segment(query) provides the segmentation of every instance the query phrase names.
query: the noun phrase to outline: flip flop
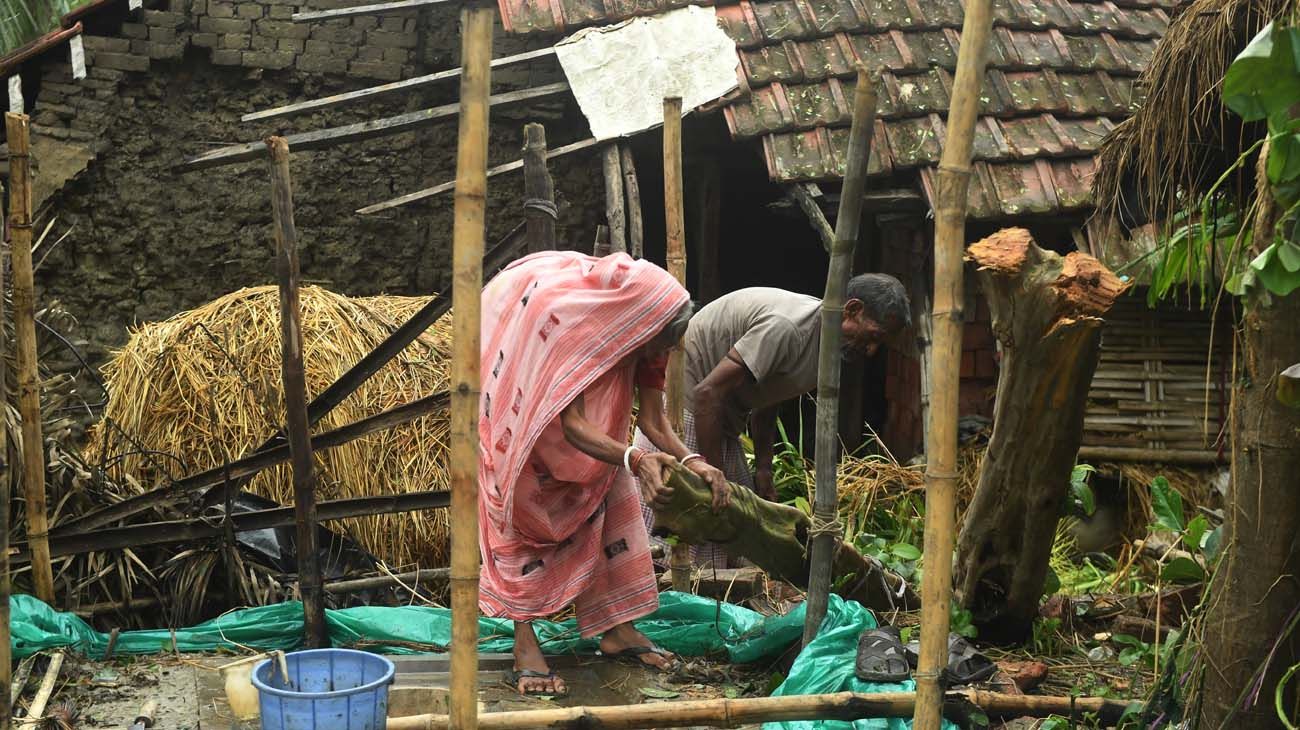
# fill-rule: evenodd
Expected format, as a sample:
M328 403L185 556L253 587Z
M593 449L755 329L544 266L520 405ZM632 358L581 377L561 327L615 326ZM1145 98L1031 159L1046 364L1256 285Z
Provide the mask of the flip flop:
M881 683L896 683L906 680L910 675L910 669L899 632L895 627L888 626L865 631L859 636L855 665L855 674L862 681Z
M945 671L948 684L954 686L971 684L987 680L997 672L997 665L977 651L964 637L954 633L949 635L948 646L949 659ZM915 667L919 662L919 641L908 642L905 651L908 661Z
M520 683L522 679L560 680L555 672L541 672L533 670L520 670L510 669L505 672L505 682L526 697L555 698L563 698L568 695L567 688L561 692L557 692L542 690L520 691Z
M677 660L676 656L653 644L649 646L640 646L628 647L617 652L609 653L597 650L597 655L640 666L655 669L660 669L646 662L641 658L648 654L655 654L669 660L670 665Z

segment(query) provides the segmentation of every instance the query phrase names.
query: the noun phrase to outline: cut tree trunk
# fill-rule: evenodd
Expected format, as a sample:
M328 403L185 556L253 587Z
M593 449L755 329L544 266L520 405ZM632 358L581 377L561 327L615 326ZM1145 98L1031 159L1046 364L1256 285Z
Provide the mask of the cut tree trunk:
M992 435L958 543L955 579L957 601L970 610L982 637L999 642L1018 642L1029 634L1045 581L1056 527L1068 494L1069 478L1081 440L1086 397L1098 359L1101 317L1127 286L1093 257L1076 251L1063 257L1038 247L1027 230L1014 228L999 232L971 246L967 256L978 265L982 287L991 307L994 331L1003 348Z
M807 588L808 570L808 533L811 523L809 516L796 508L763 500L748 489L732 484L730 505L717 515L711 511L712 493L708 486L692 473L680 468L672 472L668 483L673 489L672 502L656 511L656 525L690 544L718 543L731 555L745 558L774 577L801 588ZM838 594L875 610L911 610L919 607L919 599L902 578L887 571L877 562L867 559L847 543L842 543L836 552L832 572L832 583Z
M1300 361L1300 290L1285 297L1273 297L1269 303L1253 302L1248 306L1242 327L1243 357L1233 394L1232 435L1232 486L1226 504L1225 554L1210 590L1213 597L1206 620L1203 655L1206 659L1201 727L1231 726L1237 730L1280 727L1273 695L1283 672L1300 661L1300 632L1288 626L1300 606L1300 490L1296 487L1300 464L1300 411L1287 407L1277 398L1281 372ZM1249 259L1272 242L1277 212L1261 166L1257 194L1261 203L1253 226L1258 235ZM1249 703L1245 697L1255 683L1258 669L1268 664L1257 702ZM1287 691L1282 706L1294 714L1296 691Z

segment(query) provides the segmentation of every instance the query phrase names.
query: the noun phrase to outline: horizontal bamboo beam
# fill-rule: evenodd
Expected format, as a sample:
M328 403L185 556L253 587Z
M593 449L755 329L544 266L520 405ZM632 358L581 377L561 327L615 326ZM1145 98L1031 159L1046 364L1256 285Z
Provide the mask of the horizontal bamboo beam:
M111 550L207 539L224 535L226 531L223 519L199 518L137 524L63 536L51 536L49 540L51 556L57 557L104 550ZM318 520L323 521L449 507L449 493L444 491L417 492L326 501L317 505ZM293 506L230 514L229 520L235 533L296 525ZM14 564L30 563L30 554L25 543L16 543L11 559Z
M1211 450L1171 449L1128 447L1082 446L1077 454L1080 459L1126 461L1174 464L1216 464L1226 460Z
M454 189L456 181L452 180L395 198L358 209L356 213L363 215L376 213L423 200ZM593 147L597 144L597 140L593 138L565 145L546 152L546 160ZM492 177L507 172L522 169L525 162L521 159L511 162L502 164L487 170L487 176Z
M364 140L411 131L446 119L455 118L459 112L459 103L454 103L436 107L358 123L308 132L285 135L288 145L296 151L318 150L345 143ZM259 141L221 147L185 160L176 167L183 171L192 171L260 159L265 156L265 144ZM565 81L542 86L494 95L489 98L489 106L505 106L533 101L566 93L570 87Z
M521 728L628 730L652 728L703 726L730 728L769 722L804 720L854 720L870 718L912 717L916 694L909 692L859 693L843 692L833 694L681 701L619 706L597 706L487 713L478 716L478 730L515 730ZM962 703L974 705L992 716L1051 716L1080 717L1086 713L1095 713L1105 723L1113 724L1123 713L1128 704L1122 701L1091 697L1056 697L1013 695L973 690L948 692L945 698L945 715L960 715ZM386 730L443 730L448 728L448 716L430 714L388 719Z
M294 13L291 17L294 22L302 22L335 19L360 15L379 14L406 11L422 7L450 3L456 0L397 0L393 2L360 5L349 7L326 10Z
M83 28L81 22L77 22L72 26L52 31L16 49L7 55L0 58L0 76L8 76L12 70L17 68L25 62L43 53L51 47L82 33Z
M315 111L333 106L370 100L383 95L409 90L430 84L460 77L461 67L451 69L403 80L297 103L245 114L240 121L247 122L283 117ZM515 64L556 55L552 46L496 59L490 63L493 68Z

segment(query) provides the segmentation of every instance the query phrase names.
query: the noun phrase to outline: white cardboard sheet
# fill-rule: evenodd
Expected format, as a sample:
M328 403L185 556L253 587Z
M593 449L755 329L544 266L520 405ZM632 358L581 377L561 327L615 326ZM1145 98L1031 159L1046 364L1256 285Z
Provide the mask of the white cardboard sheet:
M557 57L583 113L588 120L594 137L603 140L626 136L655 127L663 122L663 98L680 95L684 113L721 97L736 87L738 58L734 43L718 25L713 7L689 6L656 16L631 19L615 25L585 29L556 44Z

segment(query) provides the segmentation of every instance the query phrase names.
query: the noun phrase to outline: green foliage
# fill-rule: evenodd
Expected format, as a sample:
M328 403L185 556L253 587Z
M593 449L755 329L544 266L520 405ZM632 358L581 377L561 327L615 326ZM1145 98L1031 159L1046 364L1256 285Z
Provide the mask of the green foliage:
M1118 657L1119 663L1123 666L1131 666L1137 664L1144 666L1154 666L1156 654L1151 644L1147 643L1136 637L1125 634L1116 634L1111 637L1112 641L1121 647Z
M44 34L57 28L62 15L85 3L89 0L0 0L0 56L5 55L23 46Z
M1094 494L1088 483L1089 478L1097 469L1087 464L1077 464L1072 470L1070 480L1070 487L1071 499L1076 510L1085 516L1092 516L1096 507Z
M1187 519L1181 495L1169 483L1165 477L1159 476L1152 481L1150 488L1155 522L1151 528L1174 532L1189 552L1202 554L1208 565L1213 558L1204 547L1212 536L1216 536L1215 554L1217 551L1217 540L1218 530L1210 531L1208 520L1201 514L1190 520ZM1204 567L1198 561L1179 555L1163 564L1160 573L1161 580L1177 583L1197 583L1205 580L1206 574Z
M1177 532L1183 531L1184 511L1181 495L1171 486L1166 478L1158 475L1152 482L1150 488L1152 499L1152 508L1156 521L1155 526L1161 529Z
M970 611L961 607L957 603L952 603L950 611L950 632L955 633L968 639L975 639L978 635L978 631L973 622L973 618Z
M1058 618L1036 618L1032 627L1032 651L1037 656L1059 656L1065 653L1069 647L1069 643L1061 630L1062 620Z

